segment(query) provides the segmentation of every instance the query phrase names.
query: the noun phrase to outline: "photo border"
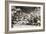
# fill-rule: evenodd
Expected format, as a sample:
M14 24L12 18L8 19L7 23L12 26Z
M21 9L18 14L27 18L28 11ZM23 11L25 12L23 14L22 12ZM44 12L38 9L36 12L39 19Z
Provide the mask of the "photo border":
M45 3L43 2L44 3L38 2L30 2L18 1L5 1L5 32L6 34L11 33L19 33L30 32L38 32L45 31ZM30 30L22 31L18 31L14 32L16 31L10 32L9 31L9 22L8 24L9 20L8 22L9 18L9 14L8 10L9 12L8 6L9 8L9 3L19 3L28 4L32 4L43 5L43 29L37 30Z

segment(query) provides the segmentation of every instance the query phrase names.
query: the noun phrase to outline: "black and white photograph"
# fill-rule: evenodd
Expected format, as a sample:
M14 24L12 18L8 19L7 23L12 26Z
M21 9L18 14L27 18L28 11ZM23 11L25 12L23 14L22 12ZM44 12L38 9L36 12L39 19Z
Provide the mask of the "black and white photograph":
M9 4L9 31L22 31L26 30L24 31L29 30L38 30L43 29L43 6L41 5L29 4L20 4L18 3L12 4L13 3Z
M40 7L32 7L20 6L10 6L12 7L11 10L11 16L12 20L11 18L12 23L11 21L11 27L13 27L17 25L26 25L35 26L39 26L40 27L41 25L41 21L40 17L41 19L40 12Z

